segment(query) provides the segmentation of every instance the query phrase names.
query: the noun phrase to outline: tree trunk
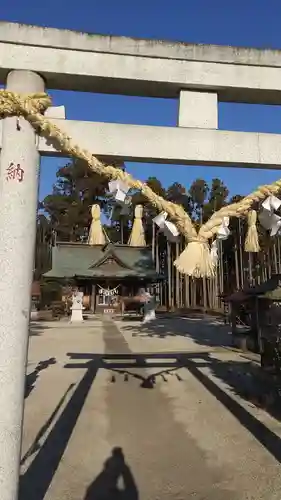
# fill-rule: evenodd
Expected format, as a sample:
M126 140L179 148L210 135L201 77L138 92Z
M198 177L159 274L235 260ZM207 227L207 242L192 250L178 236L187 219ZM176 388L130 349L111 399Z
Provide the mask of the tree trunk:
M152 223L152 257L154 263L155 261L155 225L153 221Z
M171 285L172 285L171 280L171 245L169 241L167 241L167 260L168 278L168 308L170 311L172 306L172 302Z
M238 291L240 288L239 268L238 257L237 240L236 235L235 237L235 250L234 248L235 256L235 269L236 283L236 287Z
M185 275L185 307L190 308L190 280L189 276Z
M238 222L239 232L239 243L240 269L240 278L241 288L243 288L244 284L244 266L243 253L243 249L242 244L243 244L242 240L241 227L241 222L239 218Z
M276 240L276 237L274 242L273 249L273 253L274 267L274 271L277 275L278 272L277 257Z
M176 307L177 309L180 308L180 276L178 271L173 264L173 263L170 264L172 265L175 272L175 276L176 294ZM176 258L178 258L179 254L179 242L176 242Z

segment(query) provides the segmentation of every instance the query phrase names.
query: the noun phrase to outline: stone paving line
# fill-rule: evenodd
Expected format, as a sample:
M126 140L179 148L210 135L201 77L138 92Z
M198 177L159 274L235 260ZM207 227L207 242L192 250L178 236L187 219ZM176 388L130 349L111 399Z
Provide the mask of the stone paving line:
M229 363L246 366L249 362L237 354L217 346L198 345L193 338L170 336L168 341L158 338L134 337L133 332L138 326L108 320L79 328L49 327L30 338L29 369L54 355L56 362L41 371L26 402L23 449L23 457L31 449L40 431L45 430L37 446L22 466L22 483L20 500L99 500L110 497L101 496L97 489L101 481L104 460L110 456L115 445L122 447L138 490L138 498L132 490L130 500L183 499L229 500L260 499L279 500L281 491L280 466L277 453L272 443L274 437L278 449L281 425L278 421L248 403L221 378L220 368ZM125 356L133 358L141 353L158 353L159 359L151 366L139 367L129 363ZM168 352L178 351L179 357L197 352L197 356L189 360L189 366L177 366L172 371L169 363L178 363L172 357L163 369L168 345ZM144 380L163 370L164 374L157 375L152 389L141 388ZM107 356L108 366L89 360L92 354ZM46 426L60 401L63 401L52 421ZM263 436L257 433L258 425L262 425ZM75 353L76 359L70 360L69 353ZM121 364L126 364L127 379ZM243 385L246 379L244 375L239 383ZM235 409L239 408L240 414L235 414ZM237 407L231 408L231 400ZM73 367L65 368L71 362ZM77 358L84 354L83 360Z

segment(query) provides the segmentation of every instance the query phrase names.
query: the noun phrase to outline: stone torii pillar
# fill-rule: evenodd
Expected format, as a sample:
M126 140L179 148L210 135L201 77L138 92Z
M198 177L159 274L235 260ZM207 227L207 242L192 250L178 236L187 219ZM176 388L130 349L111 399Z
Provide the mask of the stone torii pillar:
M22 430L25 378L28 342L31 299L31 288L33 275L39 171L40 158L37 149L37 138L31 126L22 118L10 117L4 119L0 168L0 496L1 500L17 500ZM39 75L30 71L11 71L7 78L7 90L25 94L44 91L44 81Z

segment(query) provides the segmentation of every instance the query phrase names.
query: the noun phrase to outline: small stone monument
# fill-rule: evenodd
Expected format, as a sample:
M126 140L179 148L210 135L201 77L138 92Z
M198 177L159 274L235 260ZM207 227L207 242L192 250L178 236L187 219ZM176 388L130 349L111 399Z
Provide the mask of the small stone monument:
M147 323L156 319L155 308L156 310L156 302L155 297L150 294L149 292L145 292L145 299L146 299L144 303L144 312L143 323Z
M37 321L39 316L35 301L32 299L31 305L30 318L31 321Z
M71 318L70 322L83 322L83 309L84 311L83 302L83 292L77 291L76 290L72 296L72 301L71 312L72 310Z

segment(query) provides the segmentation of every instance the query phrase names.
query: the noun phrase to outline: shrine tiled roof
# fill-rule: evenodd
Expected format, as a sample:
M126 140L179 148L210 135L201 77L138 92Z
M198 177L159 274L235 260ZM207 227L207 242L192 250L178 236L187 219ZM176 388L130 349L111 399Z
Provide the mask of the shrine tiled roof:
M142 278L159 279L160 277L156 272L152 258L151 249L148 247L131 247L127 245L110 244L104 245L91 245L79 243L57 243L52 250L52 269L43 275L47 278L69 278L73 277L86 278L131 278L135 277Z
M249 287L244 287L242 290L235 292L226 298L226 301L231 302L242 302L250 299L254 297L263 298L267 298L273 300L281 300L281 274L274 274L266 281L262 283L255 286Z
M273 291L281 285L281 275L279 274L273 274L269 279L260 284L255 286L256 287L249 288L244 290L246 294L258 296L259 295L264 295L265 293Z
M261 299L265 299L275 301L281 301L281 287L278 287L273 290L267 292L262 295L259 295L258 298Z

